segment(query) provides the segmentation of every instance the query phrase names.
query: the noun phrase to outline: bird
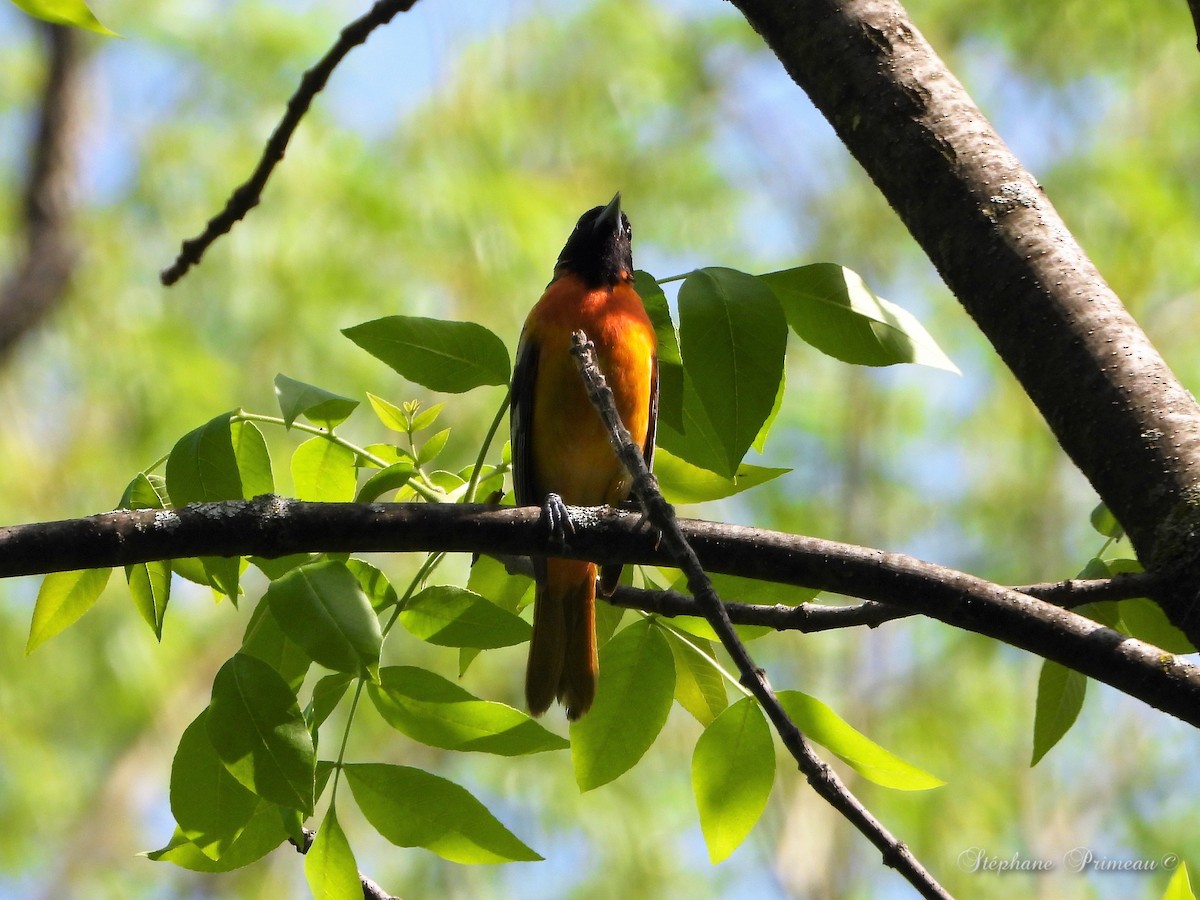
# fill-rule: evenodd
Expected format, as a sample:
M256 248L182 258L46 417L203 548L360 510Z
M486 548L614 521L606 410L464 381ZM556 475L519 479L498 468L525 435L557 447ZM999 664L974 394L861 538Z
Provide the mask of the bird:
M565 506L616 506L629 498L633 478L612 449L604 425L588 397L571 351L572 332L582 329L595 346L597 361L614 395L617 410L634 443L642 448L647 467L652 465L658 406L657 342L655 329L634 286L631 228L618 192L607 205L591 208L580 217L558 257L551 281L528 315L519 340L511 388L510 430L514 492L518 506L540 505L543 519L561 541L571 526ZM572 722L583 716L593 703L598 675L595 629L596 565L587 561L534 557L535 584L533 627L526 674L526 702L531 714L539 717L558 699ZM621 565L601 566L600 591L611 596L619 581Z

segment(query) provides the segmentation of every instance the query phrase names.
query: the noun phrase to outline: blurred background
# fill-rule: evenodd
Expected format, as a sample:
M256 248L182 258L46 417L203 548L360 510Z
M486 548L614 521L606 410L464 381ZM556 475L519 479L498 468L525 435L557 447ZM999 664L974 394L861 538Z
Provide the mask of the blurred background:
M0 524L78 516L114 508L131 476L166 453L180 435L229 408L273 413L275 372L359 398L451 400L440 423L455 428L441 465L454 471L470 463L504 389L446 398L419 390L349 343L338 329L395 312L479 321L511 347L577 215L620 190L635 230L635 262L661 279L706 264L760 272L824 260L848 265L922 321L963 372L847 367L790 338L785 405L759 463L795 470L768 488L683 512L907 552L1008 584L1072 577L1104 542L1086 523L1097 499L873 186L735 10L717 0L424 0L349 55L304 121L259 206L174 289L160 287L158 273L249 173L299 79L365 2L94 0L93 9L122 39L50 32L7 3L0 11L0 283L14 283L31 243L52 266L41 317L11 326L0 349ZM1200 867L1195 731L1094 683L1077 726L1034 770L1029 768L1039 659L933 622L907 619L870 631L765 637L753 646L775 685L816 694L869 736L949 782L934 792L900 794L846 776L871 809L953 891L967 897L1160 897L1170 874L1073 873L1061 861L1075 847L1109 859L1157 859L1174 852ZM301 861L287 846L234 875L204 876L136 857L170 838L167 778L179 733L204 706L214 672L239 643L256 585L238 611L191 584L176 590L159 645L115 576L105 598L76 626L26 658L24 648L37 580L0 582L0 897L173 898L306 896ZM909 0L913 18L1046 190L1090 254L1187 386L1200 385L1196 329L1200 57L1184 2ZM468 787L547 862L468 868L386 844L348 808L340 811L362 870L401 897L906 897L907 885L782 762L768 811L746 844L717 868L707 862L687 772L699 725L677 707L664 734L635 770L581 798L566 754L513 760L440 753L396 735L367 710L356 723L349 753L425 766ZM50 59L61 78L62 158L32 225L25 203ZM524 647L486 653L463 682L472 692L519 705ZM1038 875L965 873L958 860L974 847L994 856L1056 860L1055 871ZM386 662L415 662L455 677L458 654L399 639ZM272 432L277 490L290 491L286 457L297 438ZM363 444L388 438L363 412L344 429ZM399 582L418 562L397 556L375 560Z

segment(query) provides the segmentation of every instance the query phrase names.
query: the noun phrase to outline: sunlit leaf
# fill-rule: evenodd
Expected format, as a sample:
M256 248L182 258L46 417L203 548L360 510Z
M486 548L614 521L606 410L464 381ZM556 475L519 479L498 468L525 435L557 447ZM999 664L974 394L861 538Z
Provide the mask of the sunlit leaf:
M265 440L261 432L252 421L234 421L231 425L231 438L236 462L242 486L242 493L248 500L260 495L274 493L274 483L270 457Z
M661 447L656 450L654 462L654 472L664 495L669 502L676 504L700 503L724 498L750 489L793 471L789 468L770 468L741 463L733 477L729 478L687 462Z
M232 871L257 861L283 842L287 837L279 812L279 807L272 803L260 800L253 815L238 837L222 854L220 860L214 860L207 856L177 828L169 843L161 849L143 854L152 860L166 861L189 870L214 873Z
M347 568L355 577L370 600L372 606L377 612L390 607L398 601L398 596L386 575L378 568L360 559L352 558L345 562Z
M1132 636L1150 643L1172 653L1181 654L1193 653L1196 649L1184 633L1169 621L1159 605L1152 600L1145 597L1120 601L1118 605L1120 613L1121 629Z
M710 644L700 638L684 639L667 629L665 633L675 661L676 680L675 689L675 699L703 725L708 726L728 705L728 698L723 675L712 662Z
M400 623L415 636L435 645L484 649L515 645L528 640L532 631L529 624L514 614L502 609L475 593L454 586L438 585L429 587L412 597L400 615Z
M417 462L420 467L426 465L438 457L444 448L450 435L451 429L447 428L434 434L419 447L417 458Z
M393 844L404 847L423 847L450 861L469 864L541 860L539 856L502 825L474 796L457 784L415 768L380 764L350 764L345 767L346 778L365 817L378 832Z
M280 373L274 379L275 393L285 423L290 429L296 418L303 416L315 424L331 430L348 418L359 405L358 401L294 379Z
M514 756L566 748L569 742L548 731L523 712L501 703L480 700L462 688L434 673L417 667L384 667L378 685L368 685L368 692L377 709L388 723L412 739L428 745L450 750L486 752L504 756Z
M406 316L390 316L343 329L343 334L410 381L438 391L459 393L484 385L503 385L509 381L511 366L507 347L494 333L475 323Z
M1166 888L1162 900L1197 900L1191 886L1189 872L1185 862L1180 861Z
M354 499L357 481L354 452L345 447L325 438L315 437L299 445L294 452L291 461L291 469L296 497L302 500L331 502L348 501Z
M103 591L111 574L111 568L103 568L66 572L57 572L46 575L41 584L36 601L25 652L30 653L43 643L70 626L92 607Z
M271 666L284 680L294 693L299 689L313 661L306 651L284 633L271 611L269 603L260 601L252 613L243 636L242 652L261 660Z
M165 614L170 598L171 576L171 566L169 561L153 561L126 566L126 576L132 599L138 612L153 630L157 639L161 640Z
M334 710L344 696L350 684L354 682L354 677L346 673L334 673L321 679L314 685L310 702L306 708L304 714L311 732L315 732Z
M925 790L943 785L943 781L907 762L870 740L854 729L822 702L798 691L779 691L777 695L783 708L807 737L831 751L868 780L886 787L901 790Z
M377 417L384 426L399 433L407 433L409 424L402 408L368 391L367 397Z
M335 808L330 806L305 857L304 866L305 876L314 900L362 900L363 890L354 856L348 840L337 819Z
M790 326L801 338L824 353L846 362L863 365L882 366L898 363L916 363L953 372L959 371L915 317L906 310L875 295L856 272L832 263L819 263L759 276L760 280L774 292L782 306Z
M206 724L211 744L227 769L238 781L263 799L310 814L313 808L315 755L312 742L294 693L275 670L257 658L239 652L222 667L214 678L211 702Z
M1103 536L1118 539L1124 535L1124 531L1120 524L1104 502L1100 502L1092 511L1090 515L1090 522L1093 528Z
M54 24L73 26L108 36L119 36L100 23L86 3L81 0L12 0L18 7L35 17Z
M637 763L653 743L664 725L674 698L675 668L670 648L660 630L647 620L642 620L618 632L603 648L599 655L600 676L594 705L586 715L571 725L571 748L576 780L581 791L587 791L612 781Z
M775 757L770 728L756 700L747 697L730 706L707 727L697 742L692 759L692 782L702 830L712 863L716 864L728 857L743 841L762 815L773 785L775 769Z

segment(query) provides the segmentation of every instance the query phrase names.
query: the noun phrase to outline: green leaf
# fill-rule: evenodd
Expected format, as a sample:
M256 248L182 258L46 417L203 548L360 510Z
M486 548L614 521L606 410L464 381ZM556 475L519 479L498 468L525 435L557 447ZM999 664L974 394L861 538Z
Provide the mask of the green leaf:
M299 566L315 560L320 555L309 553L296 553L280 557L271 558L252 556L247 558L249 562L258 568L271 580L278 578L287 572Z
M243 495L248 499L261 495L274 493L274 483L270 457L265 440L261 432L253 422L239 420L231 423L231 437L237 466L242 485Z
M355 465L355 454L347 448L322 437L314 437L301 444L292 455L291 468L296 497L302 500L334 502L353 500L358 477Z
M1145 597L1120 601L1118 607L1120 612L1121 630L1132 636L1145 641L1171 653L1180 654L1194 653L1196 649L1184 634L1167 619L1160 606L1152 600Z
M533 861L542 859L507 829L470 793L457 784L415 768L380 764L351 764L344 767L347 780L364 815L384 838L400 847L422 847L450 861L467 864Z
M411 429L414 433L425 429L433 425L446 405L444 401L415 414L412 419Z
M398 602L397 593L384 573L374 566L360 559L351 558L344 563L358 581L363 590L367 594L373 608L378 612L390 607Z
M714 720L697 741L692 760L692 781L702 831L713 865L723 861L742 843L762 815L772 788L775 770L775 757L770 728L756 701L748 697L732 705Z
M396 432L406 434L410 427L409 422L402 408L368 391L367 397L377 417L384 426Z
M1164 893L1162 900L1197 900L1190 884L1190 879L1186 863L1180 861L1178 867L1172 876Z
M1120 539L1124 534L1124 530L1103 501L1092 510L1089 518L1092 526L1100 535L1114 539Z
M390 465L383 469L376 471L358 490L355 501L362 503L370 503L375 501L384 494L404 487L416 471L410 462L399 462Z
M101 568L67 572L51 573L44 578L38 592L26 647L26 653L30 653L43 643L70 626L92 607L103 591L111 574L111 568Z
M737 468L730 468L723 439L710 420L686 371L681 366L675 376L669 368L660 371L660 391L677 389L672 386L673 379L678 378L678 390L682 398L680 402L680 420L678 424L662 416L662 399L660 395L660 416L656 440L658 450L667 449L675 456L703 469L719 473L725 477L732 477Z
M98 33L107 36L119 36L98 21L88 6L81 0L12 0L16 5L32 16L54 24L69 25Z
M435 645L487 649L514 645L529 640L531 628L527 622L512 613L502 609L475 593L454 586L438 585L426 588L412 598L400 614L400 623L414 636Z
M166 465L167 486L172 504L177 508L193 503L244 499L242 482L232 440L231 423L232 413L223 413L180 438L170 453Z
M873 366L883 366L898 363L916 363L957 373L956 367L912 314L895 304L876 296L857 273L836 264L820 263L759 276L760 280L775 293L793 330L805 341L830 356L849 363Z
M340 702L354 678L347 673L335 673L322 678L314 685L310 702L305 711L305 718L308 723L310 732L315 732L324 722Z
M144 854L152 860L166 861L189 870L213 873L231 871L257 861L283 842L287 837L279 813L279 806L265 801L259 801L254 813L239 836L222 854L220 860L214 860L207 856L177 828L169 843L162 849Z
M686 640L671 630L664 629L674 658L676 677L674 699L704 726L708 726L729 704L723 675L712 662L710 643L701 639Z
M315 662L335 671L359 675L373 679L377 677L382 638L379 621L367 595L353 573L340 561L321 561L294 569L270 584L264 595L272 614L284 634L297 643Z
M213 747L229 772L242 784L263 799L310 814L313 808L315 752L307 727L292 690L274 669L255 657L240 653L233 656L219 671L214 680L207 729Z
M139 472L127 486L118 505L122 509L163 509L167 507L168 501L165 490L165 479L158 476L150 476Z
M793 470L789 468L774 468L755 466L744 462L739 465L734 476L730 478L692 464L676 456L660 446L655 452L654 471L664 495L669 502L682 505L707 502L734 495L772 480Z
M170 597L171 577L171 562L162 560L125 566L127 581L133 602L138 612L152 629L157 639L161 641L163 624Z
M306 676L312 661L310 656L295 642L285 635L271 611L268 603L260 601L252 613L243 636L241 651L268 664L284 679L293 693L298 691Z
M594 705L588 714L571 725L571 749L577 783L581 791L587 791L612 781L636 764L652 744L663 727L673 701L675 685L675 667L670 648L660 630L647 620L643 619L617 633L599 653L600 676Z
M218 861L242 833L258 806L259 799L228 772L217 755L208 736L206 723L208 714L207 708L184 730L173 761L170 779L170 799L171 811L183 834L208 857Z
M719 473L732 476L762 427L774 405L782 375L787 336L787 322L776 296L757 278L728 268L705 268L688 275L679 292L680 337L682 354L688 379L723 451ZM685 435L692 426L685 418Z
M362 900L363 890L356 862L350 845L337 819L335 808L330 806L305 857L304 866L306 880L314 900Z
M668 423L677 431L683 431L682 405L683 401L683 361L680 353L677 333L671 315L669 304L663 291L654 278L646 272L639 270L635 272L635 289L641 298L655 330L658 344L657 355L659 370L659 420Z
M782 407L783 399L786 393L786 368L781 374L778 390L770 412L752 443L753 449L760 454L764 452L766 441Z
M388 723L410 738L430 746L449 750L486 752L504 756L515 756L566 748L569 744L566 740L548 731L523 712L501 703L480 700L462 688L434 673L417 667L403 666L382 669L379 685L368 685L368 692L376 708Z
M515 613L525 605L522 601L531 602L534 585L533 579L525 575L509 573L502 562L491 556L481 555L472 565L467 584L468 589L485 598L502 609Z
M495 334L477 323L447 321L420 317L390 316L343 329L343 334L408 380L436 391L459 393L484 385L503 385L509 382L511 366L507 348Z
M434 434L418 449L417 464L422 467L433 461L443 450L448 440L451 429L447 428Z
M1036 703L1032 755L1030 765L1035 766L1056 743L1069 731L1081 711L1087 688L1087 677L1082 674L1050 660L1044 660L1039 679Z
M303 416L315 424L332 430L348 418L359 405L358 401L294 379L280 373L274 379L276 397L286 426L290 429L296 418Z
M822 702L798 691L781 691L776 694L782 707L807 737L831 751L867 779L877 784L899 790L926 790L943 785L943 781L901 759L855 730Z

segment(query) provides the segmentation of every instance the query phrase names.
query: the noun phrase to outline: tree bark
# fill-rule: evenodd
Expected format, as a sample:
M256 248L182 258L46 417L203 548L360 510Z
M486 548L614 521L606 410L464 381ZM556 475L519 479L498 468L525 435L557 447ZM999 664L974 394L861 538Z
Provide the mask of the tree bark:
M1200 477L1200 410L1064 225L1036 179L1026 171L895 0L732 0L832 125L841 140L862 165L1036 405L1059 442L1127 530L1144 565L1171 575L1175 588L1159 596L1169 616L1196 641L1200 636L1200 603L1196 603L1198 508Z
M49 315L64 298L79 257L79 248L70 227L75 213L83 63L81 31L70 26L39 23L46 42L47 69L45 85L29 155L28 170L23 199L25 254L0 291L0 364L8 359L20 339Z

